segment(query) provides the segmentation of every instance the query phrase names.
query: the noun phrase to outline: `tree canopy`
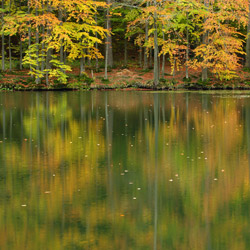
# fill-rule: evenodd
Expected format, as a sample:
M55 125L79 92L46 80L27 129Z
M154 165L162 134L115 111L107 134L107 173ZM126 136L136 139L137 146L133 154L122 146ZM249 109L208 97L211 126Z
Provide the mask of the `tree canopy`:
M250 48L248 34L250 29L249 20L249 2L245 0L203 0L176 0L172 1L148 0L127 1L115 0L100 1L88 0L21 0L17 2L13 0L3 0L0 11L1 17L2 70L12 69L13 60L20 60L20 70L24 67L29 68L29 73L38 83L45 82L48 86L55 81L66 84L68 75L76 61L80 61L81 75L84 71L86 62L96 61L96 71L101 67L97 60L105 59L105 77L107 77L108 67L113 67L113 54L119 57L124 50L124 65L127 65L130 55L139 59L140 66L145 68L154 67L154 85L158 84L160 76L160 64L162 68L162 74L164 78L165 63L169 63L171 67L171 73L174 77L176 71L184 67L186 72L186 78L189 78L189 69L193 68L201 72L202 81L209 78L208 72L221 80L229 80L237 77L236 71L244 62L249 67ZM8 64L6 58L10 58Z

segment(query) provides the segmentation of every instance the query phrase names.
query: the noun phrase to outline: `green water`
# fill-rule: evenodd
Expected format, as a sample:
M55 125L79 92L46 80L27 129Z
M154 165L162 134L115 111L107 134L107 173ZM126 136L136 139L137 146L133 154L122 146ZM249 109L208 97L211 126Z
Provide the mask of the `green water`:
M196 250L208 249L235 250L250 249L250 92L178 93L124 92L113 92L52 92L0 93L0 249L26 249L31 250L42 249L140 250L157 249Z

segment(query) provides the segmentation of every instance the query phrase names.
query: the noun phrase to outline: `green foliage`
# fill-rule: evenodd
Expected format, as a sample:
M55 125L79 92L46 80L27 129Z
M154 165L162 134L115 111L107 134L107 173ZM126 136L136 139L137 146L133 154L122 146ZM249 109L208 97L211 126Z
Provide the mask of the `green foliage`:
M110 84L110 83L109 79L101 78L101 82L105 84Z

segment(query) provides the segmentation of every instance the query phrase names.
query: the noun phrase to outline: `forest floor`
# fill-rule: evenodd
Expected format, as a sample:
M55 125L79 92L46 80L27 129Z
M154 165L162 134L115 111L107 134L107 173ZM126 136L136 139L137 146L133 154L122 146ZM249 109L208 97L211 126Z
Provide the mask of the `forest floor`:
M50 86L46 86L45 83L35 84L33 79L28 75L28 70L18 70L2 72L0 76L0 90L63 90L92 89L144 89L173 90L182 89L193 90L238 89L250 89L250 71L243 68L239 68L237 73L238 77L229 81L222 81L210 76L210 79L206 82L201 82L201 71L190 69L189 72L189 79L185 79L185 68L180 68L180 70L176 72L174 76L170 74L171 71L170 66L166 66L164 77L160 73L160 84L156 88L153 84L153 69L145 70L139 67L119 68L112 69L108 73L108 80L104 80L104 73L103 71L96 73L88 67L85 75L79 77L79 68L73 68L71 72L69 72L68 84L61 84L55 81L50 83Z

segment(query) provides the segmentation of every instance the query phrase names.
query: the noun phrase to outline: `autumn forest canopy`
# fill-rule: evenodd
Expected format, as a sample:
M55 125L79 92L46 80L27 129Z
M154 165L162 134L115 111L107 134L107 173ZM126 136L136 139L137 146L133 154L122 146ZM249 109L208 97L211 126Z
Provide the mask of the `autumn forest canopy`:
M129 0L109 0L105 1L83 0L6 0L1 2L1 49L2 71L11 70L15 68L28 70L31 78L37 84L44 83L47 87L52 83L67 83L69 74L73 67L80 67L80 75L85 75L86 65L91 69L92 74L103 70L103 78L108 79L110 70L117 64L123 67L127 67L130 61L136 61L141 68L145 70L152 68L154 77L153 81L154 85L158 85L159 79L165 77L165 65L170 65L171 69L168 73L174 76L179 69L185 71L185 78L189 79L189 70L194 69L200 72L200 78L205 81L212 76L224 81L236 78L238 70L242 67L250 68L250 40L248 34L250 30L249 19L249 11L250 3L246 0Z

